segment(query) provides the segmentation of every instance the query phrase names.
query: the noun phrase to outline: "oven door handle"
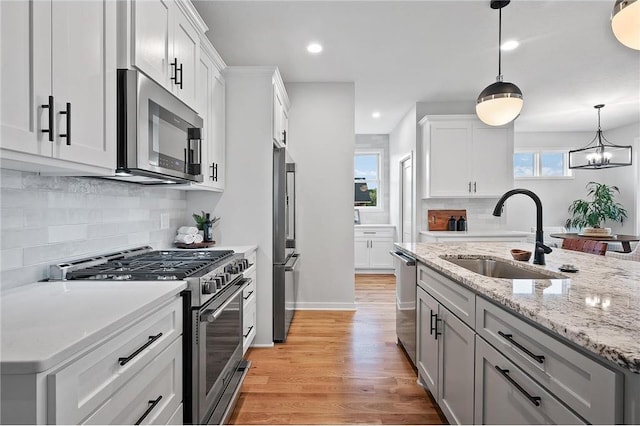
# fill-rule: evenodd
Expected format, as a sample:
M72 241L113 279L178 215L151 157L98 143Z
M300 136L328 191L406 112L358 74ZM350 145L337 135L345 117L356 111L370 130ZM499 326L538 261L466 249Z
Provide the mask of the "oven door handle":
M230 296L226 302L217 309L215 311L211 310L204 311L200 316L200 322L212 322L216 320L222 313L233 301L247 286L252 280L251 278L244 278L236 291Z

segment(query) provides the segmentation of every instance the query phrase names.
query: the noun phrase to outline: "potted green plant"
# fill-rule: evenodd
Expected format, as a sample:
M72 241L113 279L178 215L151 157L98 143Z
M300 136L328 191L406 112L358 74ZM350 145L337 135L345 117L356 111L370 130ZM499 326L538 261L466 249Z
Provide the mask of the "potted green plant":
M586 195L592 199L590 201L579 199L572 202L568 210L573 216L566 220L565 227L582 229L583 234L609 235L611 232L611 228L603 228L604 223L609 220L622 223L627 216L626 209L619 203L614 201L615 192L620 193L618 186L611 186L595 182L589 182L586 186L588 191Z
M202 214L200 215L196 213L192 214L192 216L195 222L198 229L198 230L203 231L204 229L204 225L206 221L206 213L203 211L201 211ZM215 217L215 216L210 218L212 225L214 225L222 218L218 217Z

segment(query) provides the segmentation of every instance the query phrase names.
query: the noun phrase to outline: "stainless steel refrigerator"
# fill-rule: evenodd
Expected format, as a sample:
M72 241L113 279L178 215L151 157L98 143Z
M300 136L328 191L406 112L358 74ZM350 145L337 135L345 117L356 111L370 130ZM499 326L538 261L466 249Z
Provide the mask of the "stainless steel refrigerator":
M274 342L286 342L288 331L295 314L298 280L298 263L300 259L300 254L296 252L296 245L295 234L296 230L295 211L295 165L288 156L285 148L274 147L273 160L274 171L273 184L273 278L273 336Z

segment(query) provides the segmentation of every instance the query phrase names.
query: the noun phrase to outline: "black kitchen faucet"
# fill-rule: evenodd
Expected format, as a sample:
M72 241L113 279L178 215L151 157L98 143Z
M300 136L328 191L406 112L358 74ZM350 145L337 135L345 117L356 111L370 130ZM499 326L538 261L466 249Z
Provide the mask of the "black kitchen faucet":
M552 249L544 244L544 240L542 212L542 206L541 201L535 193L526 189L513 189L504 194L497 203L493 211L493 215L499 217L501 216L504 203L510 197L515 194L523 194L532 198L536 205L536 229L535 242L534 257L533 264L545 265L545 259L544 255L552 252Z

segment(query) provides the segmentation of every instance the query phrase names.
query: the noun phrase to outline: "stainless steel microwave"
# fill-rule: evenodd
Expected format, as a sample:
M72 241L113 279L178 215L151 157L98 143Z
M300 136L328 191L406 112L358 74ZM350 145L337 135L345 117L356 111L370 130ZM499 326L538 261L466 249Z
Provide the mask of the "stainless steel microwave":
M202 151L201 140L203 121L201 117L169 91L140 72L128 69L119 69L117 75L117 166L115 176L110 178L144 184L175 184L191 182L202 182L203 178L201 169Z

